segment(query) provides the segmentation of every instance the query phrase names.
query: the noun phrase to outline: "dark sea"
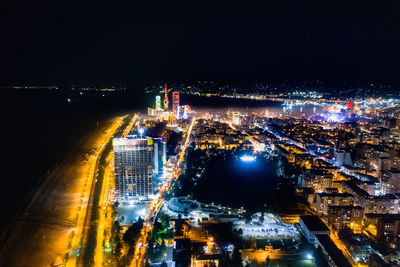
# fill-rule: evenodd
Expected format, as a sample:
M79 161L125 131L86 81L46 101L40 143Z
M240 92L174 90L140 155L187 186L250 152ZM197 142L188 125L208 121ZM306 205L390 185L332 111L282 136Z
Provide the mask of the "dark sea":
M97 91L81 93L77 91L8 89L1 88L0 118L2 151L3 158L2 162L0 194L0 208L5 219L19 214L24 208L37 188L46 176L46 173L62 159L74 144L78 143L84 136L109 119L117 115L131 111L142 110L147 104L148 96L142 93L142 89L118 92L101 92ZM0 227L4 226L7 220L0 220Z

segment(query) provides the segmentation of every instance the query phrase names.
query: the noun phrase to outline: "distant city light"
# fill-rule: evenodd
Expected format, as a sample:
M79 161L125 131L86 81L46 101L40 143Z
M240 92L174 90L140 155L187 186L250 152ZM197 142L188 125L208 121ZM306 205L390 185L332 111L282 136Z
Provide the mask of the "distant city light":
M255 161L256 157L257 156L243 155L245 156L241 156L240 159L243 161L248 162Z
M331 113L326 115L326 120L329 122L338 122L343 121L344 117L342 114L336 113Z

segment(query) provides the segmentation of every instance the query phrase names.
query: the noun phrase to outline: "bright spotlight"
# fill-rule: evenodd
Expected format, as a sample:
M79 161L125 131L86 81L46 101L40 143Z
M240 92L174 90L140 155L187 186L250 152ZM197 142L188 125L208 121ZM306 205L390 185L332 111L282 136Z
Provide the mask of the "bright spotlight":
M309 260L313 259L313 256L312 255L308 253L306 256L307 259Z
M254 156L245 155L239 158L242 159L240 160L247 162L255 161L256 157Z
M142 138L144 131L144 129L143 128L139 128L138 131L140 135L141 139Z

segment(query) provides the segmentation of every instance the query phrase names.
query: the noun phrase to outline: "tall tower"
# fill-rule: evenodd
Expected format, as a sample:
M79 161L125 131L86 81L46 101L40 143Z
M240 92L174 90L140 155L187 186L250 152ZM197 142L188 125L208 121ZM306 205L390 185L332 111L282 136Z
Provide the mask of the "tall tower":
M162 175L164 172L164 166L166 166L166 141L163 137L159 137L157 138L153 138L154 146L154 150L153 169L153 173L156 175Z
M116 197L119 202L126 203L137 200L146 199L153 194L153 147L153 140L149 139L125 138L114 138L113 141L115 172Z
M353 109L353 103L351 99L348 101L348 105L347 105L349 110Z
M175 116L175 117L179 118L179 111L180 93L176 91L174 92L172 92L172 109L173 113Z
M156 109L160 110L158 109L161 109L161 98L158 94L155 98L156 108Z
M165 88L164 89L165 93L164 100L164 110L168 110L169 103L168 99L167 88L167 84L165 84Z

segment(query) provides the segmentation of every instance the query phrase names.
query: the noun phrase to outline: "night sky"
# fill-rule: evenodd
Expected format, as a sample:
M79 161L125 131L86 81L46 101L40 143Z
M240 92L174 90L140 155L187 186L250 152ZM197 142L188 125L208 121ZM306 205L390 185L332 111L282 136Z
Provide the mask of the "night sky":
M361 81L371 80L393 83L400 83L400 1L259 1L159 1L91 1L86 3L70 1L35 1L5 0L0 3L0 28L1 32L0 51L0 83L70 84L92 82L103 83L181 80L233 80L256 81L302 80Z

